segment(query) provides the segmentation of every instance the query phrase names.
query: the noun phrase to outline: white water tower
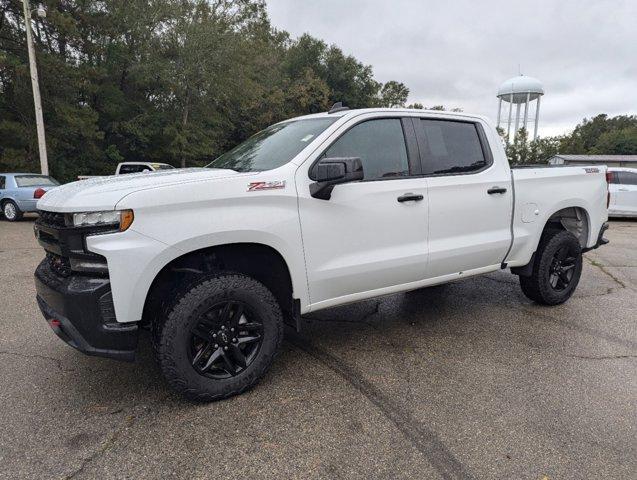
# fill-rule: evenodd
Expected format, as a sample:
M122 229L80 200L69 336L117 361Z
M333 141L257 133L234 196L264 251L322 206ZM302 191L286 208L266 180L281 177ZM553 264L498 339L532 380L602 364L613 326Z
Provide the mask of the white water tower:
M539 80L525 75L520 75L504 81L499 88L497 96L499 100L498 105L497 126L506 125L507 138L511 139L510 135L512 126L514 127L513 134L513 140L522 126L528 132L527 125L534 122L534 128L533 141L537 138L540 107L540 101L541 97L544 93L543 85ZM508 114L506 119L501 121L502 106L503 102L508 103ZM524 113L522 125L520 127L521 111L522 104L524 107ZM515 117L513 117L513 108L515 104ZM533 112L529 111L533 108Z

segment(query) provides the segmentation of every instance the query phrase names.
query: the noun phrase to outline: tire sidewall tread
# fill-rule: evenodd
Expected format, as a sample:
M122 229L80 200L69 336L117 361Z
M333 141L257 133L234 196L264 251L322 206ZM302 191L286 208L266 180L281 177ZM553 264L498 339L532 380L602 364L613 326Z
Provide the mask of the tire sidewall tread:
M228 272L221 272L201 278L178 296L164 320L156 328L154 335L156 356L163 374L170 386L189 399L197 401L211 401L218 400L239 394L255 385L269 368L282 342L283 336L283 317L280 307L269 289L256 280L243 274ZM253 309L258 310L264 325L264 338L257 356L245 371L234 377L216 380L202 376L193 370L187 355L187 339L192 324L206 307L227 299L240 300L251 305Z
M530 299L540 304L552 306L562 304L570 298L576 289L580 279L583 265L581 247L577 238L571 233L565 230L557 229L549 229L543 235L539 244L531 276L520 276L520 285L524 294ZM556 250L568 243L578 251L572 279L566 289L562 291L557 291L552 288L548 280L548 272Z

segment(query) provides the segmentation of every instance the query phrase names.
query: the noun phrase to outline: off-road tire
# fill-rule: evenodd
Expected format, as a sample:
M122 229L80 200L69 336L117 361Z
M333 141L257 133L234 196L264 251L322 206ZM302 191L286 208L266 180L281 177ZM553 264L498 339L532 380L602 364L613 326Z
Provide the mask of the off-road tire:
M583 261L580 243L574 235L566 230L551 229L544 232L536 253L531 276L519 276L521 290L528 298L539 304L552 306L562 304L570 298L578 285L582 271ZM572 276L567 286L562 290L556 290L550 283L550 271L555 254L563 247L567 247L570 253L575 259Z
M253 386L262 378L269 368L281 344L283 337L283 316L279 305L270 290L261 283L250 277L242 274L226 272L221 272L196 281L178 295L165 320L158 320L153 329L154 348L162 373L171 387L190 400L205 402L215 401L240 394ZM256 356L246 368L235 376L225 379L211 379L195 371L188 356L188 345L192 329L207 306L230 300L243 302L259 314L263 327L263 339Z
M23 216L23 212L19 208L16 203L11 200L4 201L1 206L2 208L2 216L8 221L13 222L21 220ZM9 207L7 206L12 206L14 210L15 214L12 216L7 216L5 213L5 207Z

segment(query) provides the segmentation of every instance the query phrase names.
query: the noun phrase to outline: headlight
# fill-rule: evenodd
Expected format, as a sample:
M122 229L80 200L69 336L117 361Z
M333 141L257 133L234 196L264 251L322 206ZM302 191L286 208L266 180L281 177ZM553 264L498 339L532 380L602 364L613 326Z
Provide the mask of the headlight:
M112 224L114 230L123 231L128 230L134 219L134 215L132 210L123 210L119 211L107 211L93 212L77 213L73 214L73 226L78 227L105 226L111 226Z

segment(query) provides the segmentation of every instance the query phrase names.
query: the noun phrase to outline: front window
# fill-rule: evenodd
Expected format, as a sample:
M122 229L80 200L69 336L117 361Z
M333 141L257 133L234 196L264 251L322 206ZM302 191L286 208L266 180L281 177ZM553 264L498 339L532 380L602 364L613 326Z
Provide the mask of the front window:
M14 177L17 186L20 187L50 186L57 186L60 184L56 180L51 177L42 175L19 175Z
M251 172L275 169L289 162L320 134L339 118L337 117L321 118L297 120L273 125L257 133L241 144L216 159L206 166L210 168L230 169L240 172Z
M324 154L324 158L351 157L359 157L363 165L364 180L374 180L408 176L409 172L408 158L405 141L400 119L379 119L377 120L368 120L353 127L331 145Z

